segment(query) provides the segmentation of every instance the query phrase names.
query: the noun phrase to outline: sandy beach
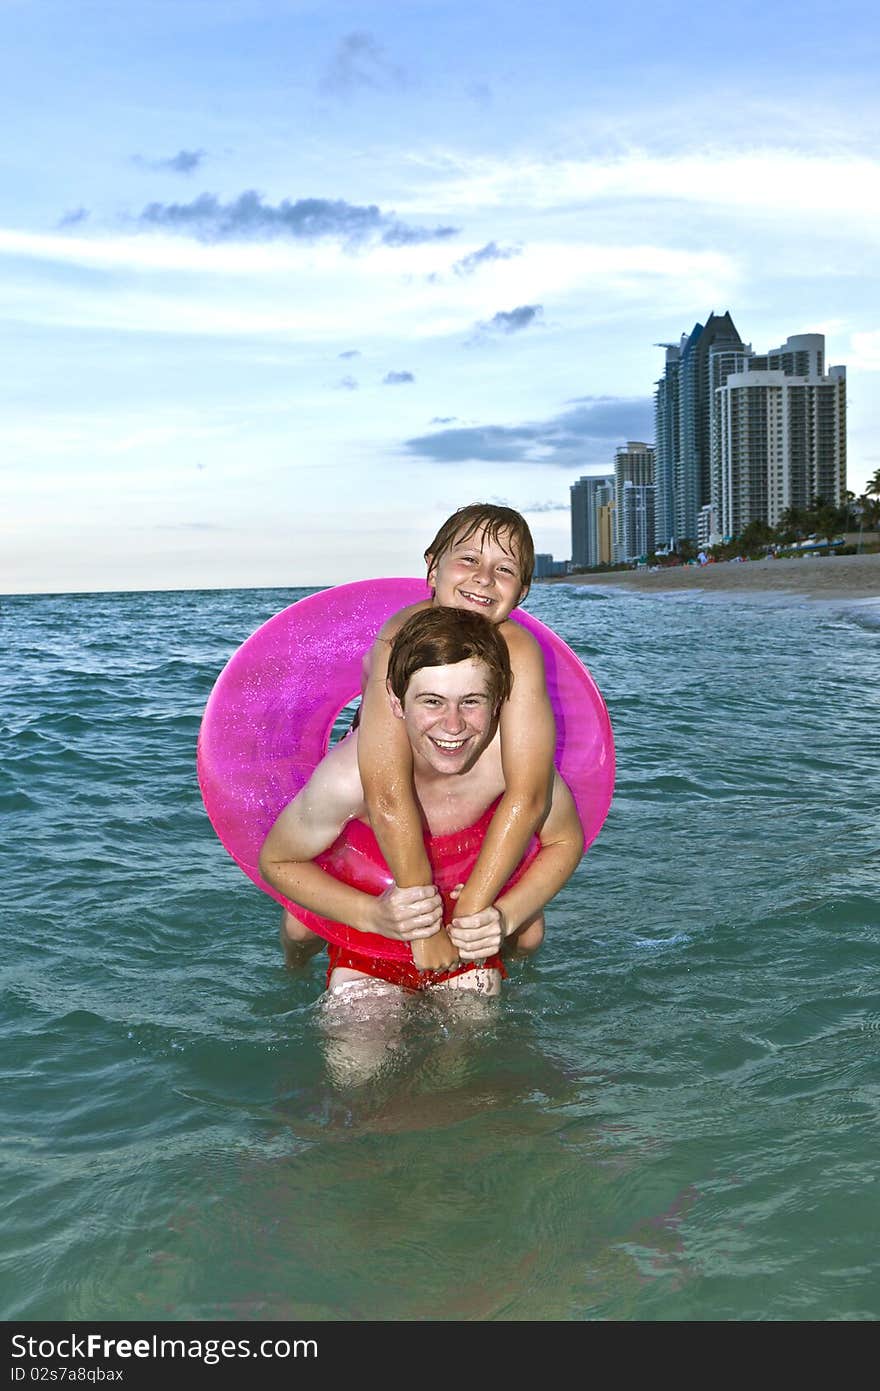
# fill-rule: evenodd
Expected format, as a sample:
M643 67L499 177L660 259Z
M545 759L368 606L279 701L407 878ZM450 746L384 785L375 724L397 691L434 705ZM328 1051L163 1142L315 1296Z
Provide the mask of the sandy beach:
M656 571L636 570L589 574L578 574L538 581L543 584L563 583L623 587L646 591L702 590L706 592L752 592L793 593L820 600L880 598L880 553L788 559L765 559L741 562L732 561L661 569Z

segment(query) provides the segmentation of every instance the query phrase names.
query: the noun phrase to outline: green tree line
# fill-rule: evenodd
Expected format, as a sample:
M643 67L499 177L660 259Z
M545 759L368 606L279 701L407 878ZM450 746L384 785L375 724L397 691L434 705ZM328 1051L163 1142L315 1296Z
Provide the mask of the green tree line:
M813 537L831 543L844 534L858 532L868 544L879 539L876 534L880 527L880 469L877 469L860 497L848 491L844 504L838 507L821 497L816 497L808 508L788 507L782 515L779 526L774 528L759 520L752 521L737 537L708 549L707 553L720 560L741 556L753 558L773 549L785 550ZM684 540L676 545L676 554L680 560L694 559L699 551L693 540ZM662 563L663 557L648 557Z
M832 543L846 533L859 533L864 546L873 550L880 542L880 468L878 468L859 497L848 491L843 506L836 506L821 497L816 497L809 508L788 507L782 515L779 527L774 528L761 521L752 521L737 538L706 548L706 554L717 560L727 560L735 557L756 558L772 549L782 551L812 537ZM646 560L651 566L694 560L700 551L695 540L687 538L676 543L674 556L649 554ZM595 571L630 569L633 562L621 562L616 564L588 567Z

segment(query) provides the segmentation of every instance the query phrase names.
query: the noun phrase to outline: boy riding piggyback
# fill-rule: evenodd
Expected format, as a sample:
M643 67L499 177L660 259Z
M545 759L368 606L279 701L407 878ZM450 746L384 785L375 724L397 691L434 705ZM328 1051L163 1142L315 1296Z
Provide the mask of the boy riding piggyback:
M404 608L385 622L365 660L363 697L359 720L358 761L370 823L391 875L399 888L422 888L435 905L436 932L412 943L414 963L424 971L443 971L456 964L459 956L442 924L440 907L425 846L423 822L414 788L412 749L404 728L390 707L386 686L390 648L398 629L414 613L434 605L478 613L497 627L507 646L513 680L510 694L500 707L499 724L504 790L487 830L478 858L456 901L454 921L477 927L515 871L550 807L554 776L555 724L546 686L542 653L536 639L509 616L529 591L534 565L534 544L527 524L520 514L507 507L478 503L461 508L445 521L424 553L432 598ZM283 931L289 961L308 933L287 914ZM455 737L437 745L455 757Z

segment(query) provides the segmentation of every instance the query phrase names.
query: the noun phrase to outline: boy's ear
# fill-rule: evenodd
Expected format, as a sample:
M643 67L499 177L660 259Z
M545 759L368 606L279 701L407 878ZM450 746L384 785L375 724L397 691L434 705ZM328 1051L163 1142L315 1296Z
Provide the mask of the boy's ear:
M404 710L401 702L391 688L390 681L386 678L386 689L393 714L400 719L404 719Z
M433 589L434 585L434 575L436 570L436 566L431 553L426 551L424 557L427 568L427 575L426 577L428 585Z

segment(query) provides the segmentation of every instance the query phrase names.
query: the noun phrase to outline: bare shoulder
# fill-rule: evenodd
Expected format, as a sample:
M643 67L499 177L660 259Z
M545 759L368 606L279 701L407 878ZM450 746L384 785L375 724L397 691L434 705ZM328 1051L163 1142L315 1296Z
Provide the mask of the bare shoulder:
M516 621L508 619L500 625L500 631L506 642L512 666L515 672L519 666L543 669L543 656L540 645L534 636Z
M328 751L316 768L303 791L311 804L317 799L325 803L331 815L347 819L360 814L364 806L364 793L359 771L357 751L358 733L354 731Z
M391 642L403 623L414 614L432 606L430 600L423 600L406 606L389 617L380 629L377 635L377 641Z
M366 689L368 683L384 682L390 656L391 645L400 627L411 615L431 606L429 601L419 601L396 612L387 619L380 629L371 647L364 655L362 663L362 686Z

